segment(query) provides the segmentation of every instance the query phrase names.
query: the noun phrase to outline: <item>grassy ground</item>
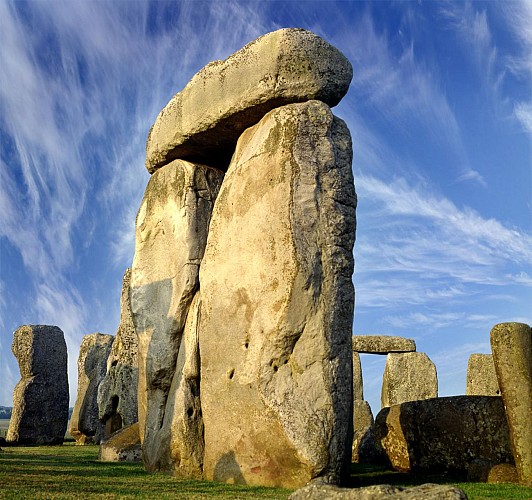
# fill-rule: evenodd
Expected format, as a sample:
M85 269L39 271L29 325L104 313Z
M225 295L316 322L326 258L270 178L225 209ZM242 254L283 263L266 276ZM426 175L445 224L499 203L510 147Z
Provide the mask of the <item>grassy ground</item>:
M141 464L103 463L97 461L98 448L94 446L79 447L70 444L57 447L29 447L5 448L0 454L0 499L63 499L67 498L100 499L129 498L186 499L247 499L251 498L274 499L287 499L289 490L240 486L201 481L181 481L167 475L146 473ZM510 484L497 485L478 483L457 483L441 477L419 476L392 472L379 468L354 465L350 485L359 487L374 484L390 484L409 486L430 482L454 484L463 489L470 499L532 499L532 489Z

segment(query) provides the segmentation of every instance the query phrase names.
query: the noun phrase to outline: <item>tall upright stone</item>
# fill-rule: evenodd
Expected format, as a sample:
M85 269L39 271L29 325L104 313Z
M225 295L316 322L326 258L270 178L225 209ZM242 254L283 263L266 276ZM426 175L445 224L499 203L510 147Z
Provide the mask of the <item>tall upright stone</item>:
M500 396L500 392L492 354L472 354L469 358L466 379L466 395Z
M138 421L137 401L138 381L138 343L132 317L130 293L131 269L127 268L123 277L120 305L121 309L120 321L107 363L107 369L106 374L99 387L98 398L99 418L105 429L105 437L123 427L129 426Z
M406 402L434 398L438 397L438 384L436 368L434 364L425 353L417 352L408 352L404 353L391 353L387 355L382 387L381 398L381 403L382 407L392 406Z
M351 454L353 397L351 340L354 294L352 281L356 199L351 168L351 138L345 123L332 115L328 106L317 100L273 109L256 125L246 130L240 138L214 208L205 255L200 269L201 299L199 330L201 369L201 401L205 430L204 474L206 478L220 481L290 487L300 486L314 478L336 483L349 468Z
M364 400L363 391L363 382L362 369L361 365L360 356L357 352L353 352L352 356L353 358L353 400Z
M223 172L201 165L177 160L157 170L150 179L137 216L135 250L131 279L131 306L133 321L138 337L138 407L139 429L145 465L149 470L160 470L163 450L162 441L166 434L163 427L170 390L174 377L185 325L191 304L199 286L198 273L205 246L212 208L223 177ZM199 411L194 418L201 418Z
M490 338L496 372L509 426L513 453L520 483L532 486L532 334L531 327L526 324L513 322L497 324L491 329Z
M15 330L12 351L19 364L21 379L16 386L14 392L13 410L6 438L7 442L32 445L43 445L62 444L67 427L69 397L67 367L67 350L63 332L57 326L35 325L24 325Z
M78 384L77 397L70 420L70 432L78 445L89 444L99 444L104 436L104 428L99 419L98 408L98 388L105 375L108 358L114 338L113 336L99 333L84 335L81 343L78 361Z

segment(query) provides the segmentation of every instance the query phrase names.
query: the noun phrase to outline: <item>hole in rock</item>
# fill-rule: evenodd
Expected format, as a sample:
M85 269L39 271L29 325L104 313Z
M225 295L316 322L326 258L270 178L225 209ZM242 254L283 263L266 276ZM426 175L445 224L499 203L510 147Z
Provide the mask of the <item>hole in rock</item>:
M230 380L233 379L235 371L234 367L233 369L231 369L228 373L228 377Z
M191 416L195 413L194 412L193 408L188 408L187 411L187 416L189 417L193 417Z

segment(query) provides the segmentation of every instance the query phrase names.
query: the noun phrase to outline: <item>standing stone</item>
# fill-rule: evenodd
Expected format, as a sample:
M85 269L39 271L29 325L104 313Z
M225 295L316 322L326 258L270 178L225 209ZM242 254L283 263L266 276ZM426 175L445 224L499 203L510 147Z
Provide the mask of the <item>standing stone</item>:
M352 356L353 358L353 400L363 400L363 382L362 369L361 365L360 356L357 352L353 352Z
M276 108L241 135L214 208L205 256L200 269L201 293L200 331L201 399L205 429L204 473L206 478L219 481L289 487L301 486L317 476L328 482L337 482L350 465L352 434L352 365L351 340L354 294L352 281L356 199L351 168L352 153L350 135L344 122L333 116L328 106L318 100Z
M138 342L132 318L130 292L131 271L129 267L124 273L120 303L121 308L120 323L107 362L107 372L99 387L98 396L99 419L105 427L105 438L122 427L129 426L138 421L137 401L138 381Z
M469 359L466 380L466 395L500 396L500 392L492 354L472 354Z
M472 461L480 459L496 463L513 463L508 427L501 398L489 396L453 396L414 401L382 409L375 419L374 432L375 439L385 451L393 468L402 472L422 472L443 473L465 477Z
M166 434L162 429L170 390L174 377L184 328L190 306L199 286L198 276L200 263L203 256L212 208L223 177L223 172L202 165L176 160L157 171L150 179L137 216L135 251L131 279L131 305L133 320L138 337L138 407L139 429L145 466L149 470L159 470L163 451L162 440Z
M63 332L57 326L35 325L24 325L15 330L12 351L19 363L21 378L14 390L13 410L6 438L8 442L31 445L43 445L62 444L68 423L68 407L69 399L67 365L67 350Z
M372 428L374 421L370 405L367 401L359 400L354 399L353 418L353 426L354 430L352 450L352 462L357 463L361 462L361 455L368 455L362 449L370 448L373 443L372 432Z
M522 323L501 323L493 327L490 334L490 338L496 372L510 430L510 435L519 481L524 484L532 486L532 332L530 326Z
M337 105L347 91L352 78L352 68L350 63L340 51L313 33L302 29L288 28L269 33L248 44L225 60L211 62L197 73L180 93L175 95L157 117L148 137L146 149L146 167L150 173L177 158L204 163L226 170L240 134L247 128L255 124L269 111L282 105L314 99L318 99L332 106Z
M353 351L358 353L379 354L383 354L407 352L412 352L416 351L416 345L414 340L397 336L377 335L355 335L352 340L353 344Z
M81 343L78 361L78 385L77 396L70 422L70 432L78 445L89 444L99 444L104 436L104 429L98 417L98 406L97 399L99 386L105 375L108 358L114 338L113 336L99 333L84 335Z
M399 354L393 353L387 355L382 387L381 398L381 403L382 407L392 406L406 402L431 398L436 398L438 395L438 385L436 369L434 364L425 353L418 352L400 353Z

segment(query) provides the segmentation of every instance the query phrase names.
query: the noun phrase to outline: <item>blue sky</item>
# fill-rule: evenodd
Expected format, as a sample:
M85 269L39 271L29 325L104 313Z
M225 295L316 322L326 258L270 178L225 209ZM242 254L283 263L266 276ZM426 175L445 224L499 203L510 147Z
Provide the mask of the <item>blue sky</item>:
M532 2L495 2L251 2L224 0L214 2L72 1L0 2L0 381L0 405L11 405L13 389L19 378L17 362L10 352L13 331L21 324L56 324L66 332L72 407L77 384L76 361L82 336L97 331L114 334L118 325L122 273L132 262L134 247L134 219L149 177L144 165L145 139L161 107L207 62L226 57L261 34L283 27L303 27L315 32L340 49L353 63L354 76L349 92L334 112L347 122L353 137L355 183L359 198L355 269L356 302L354 332L400 335L415 339L419 350L427 353L437 365L440 395L464 394L467 360L471 353L488 353L490 327L505 320L531 323L532 299ZM378 410L384 357L363 356L365 398Z

